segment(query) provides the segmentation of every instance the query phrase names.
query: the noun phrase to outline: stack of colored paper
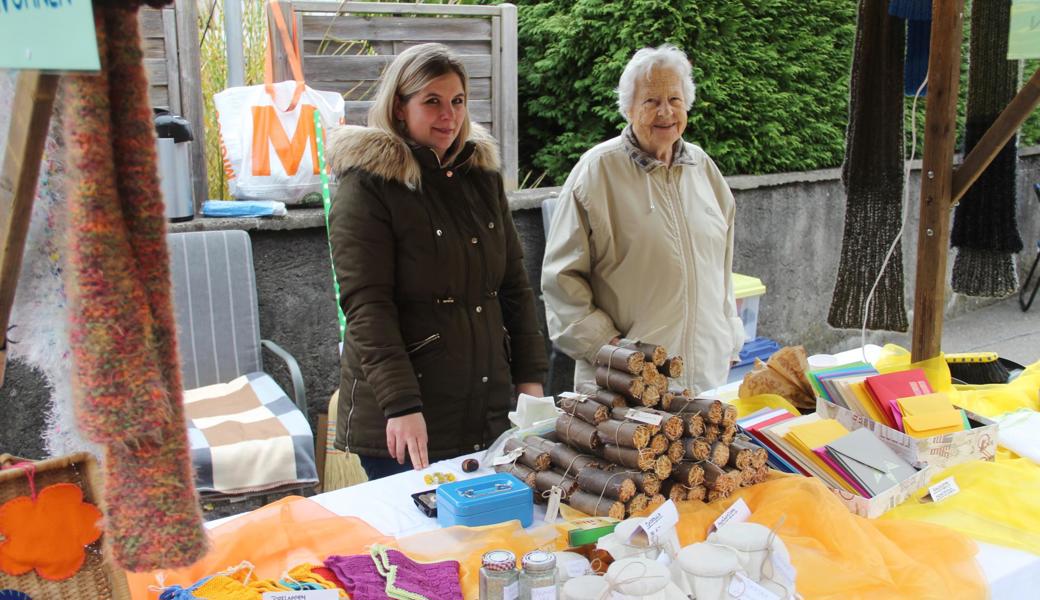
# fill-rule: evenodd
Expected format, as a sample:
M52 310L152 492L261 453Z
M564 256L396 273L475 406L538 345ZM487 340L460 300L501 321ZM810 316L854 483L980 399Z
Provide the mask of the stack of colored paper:
M964 412L954 407L947 395L934 392L923 370L915 369L879 374L867 363L854 363L849 365L811 372L810 379L819 396L834 404L913 437L920 438L969 429L970 425Z
M778 470L816 477L832 488L871 498L917 472L911 465L899 457L866 428L850 432L835 419L824 419L816 414L796 416L782 410L764 409L737 421L743 430L769 453L771 466Z

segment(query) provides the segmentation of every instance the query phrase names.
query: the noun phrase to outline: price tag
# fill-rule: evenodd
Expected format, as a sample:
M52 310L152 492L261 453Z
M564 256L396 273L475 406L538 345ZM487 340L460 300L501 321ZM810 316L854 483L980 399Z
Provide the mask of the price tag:
M546 511L545 522L550 523L555 521L558 517L560 504L562 496L562 488L554 485L551 488Z
M781 600L781 598L772 592L740 573L735 573L729 584L728 592L732 598L739 600Z
M557 600L557 588L554 586L548 587L532 588L530 596L531 600Z
M933 502L939 502L947 498L956 494L960 491L958 486L955 481L954 477L950 477L941 481L934 485L929 487L929 495Z
M498 466L515 462L523 453L523 448L517 448L512 451L495 458L492 462L493 466Z
M339 591L327 589L325 590L307 590L279 592L264 592L262 595L262 600L338 600L339 596Z
M729 523L738 523L745 522L751 515L751 511L744 500L740 498L715 521L710 531L715 531Z
M668 500L644 520L633 532L628 541L638 546L656 545L665 535L668 531L672 530L679 521L679 517L676 506L672 500Z
M661 552L656 559L656 563L657 562L669 568L673 560L671 556L668 552Z
M514 582L503 588L503 600L516 600L519 598L519 594L518 581L514 581Z
M626 415L626 419L641 422L655 426L659 426L664 418L660 415L635 409L629 409Z
M561 400L570 400L580 402L584 402L588 400L588 396L583 394L579 394L575 392L563 392L558 395Z

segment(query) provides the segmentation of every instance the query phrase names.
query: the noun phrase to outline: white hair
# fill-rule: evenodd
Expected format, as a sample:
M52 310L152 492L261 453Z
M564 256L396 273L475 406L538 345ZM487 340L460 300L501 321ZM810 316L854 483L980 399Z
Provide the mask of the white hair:
M687 112L692 105L695 95L695 86L692 75L692 67L685 53L672 44L664 44L654 48L644 48L637 51L626 65L620 78L617 90L619 112L628 120L631 121L630 112L635 97L636 83L639 78L649 79L651 71L655 68L663 68L672 70L682 79L684 100Z

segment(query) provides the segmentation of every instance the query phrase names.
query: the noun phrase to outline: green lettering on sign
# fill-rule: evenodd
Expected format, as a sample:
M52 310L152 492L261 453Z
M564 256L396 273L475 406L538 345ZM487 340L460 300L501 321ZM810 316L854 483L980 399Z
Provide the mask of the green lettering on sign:
M1040 58L1040 0L1014 0L1011 9L1011 16L1009 32L1009 46L1007 59L1012 60L1035 58Z
M0 69L26 69L56 71L95 71L100 68L91 0L0 0Z

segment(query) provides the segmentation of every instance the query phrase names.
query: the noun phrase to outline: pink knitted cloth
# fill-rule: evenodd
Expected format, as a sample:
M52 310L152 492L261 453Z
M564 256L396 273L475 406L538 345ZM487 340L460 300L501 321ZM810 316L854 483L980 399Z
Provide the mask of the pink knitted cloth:
M397 567L395 586L412 593L421 595L431 600L463 600L459 578L459 564L456 560L425 564L415 562L399 551L390 549L386 551L391 564ZM332 571L343 584L352 600L384 600L388 597L386 591L386 581L379 573L372 557L368 555L340 556L333 555L325 559L325 566Z

